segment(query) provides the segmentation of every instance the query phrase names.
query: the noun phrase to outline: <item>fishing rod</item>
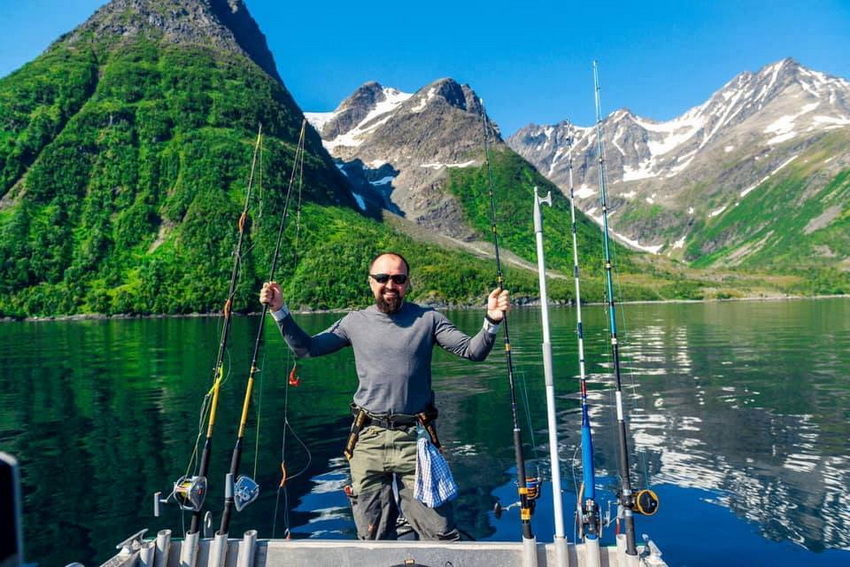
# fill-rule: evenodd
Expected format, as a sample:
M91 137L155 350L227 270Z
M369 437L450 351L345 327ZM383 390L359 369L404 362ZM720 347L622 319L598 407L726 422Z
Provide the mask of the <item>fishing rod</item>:
M207 492L207 479L211 457L213 434L219 400L220 389L224 378L224 361L226 354L232 319L232 308L242 262L242 250L250 203L253 191L255 174L262 141L262 124L259 124L243 208L237 223L238 237L233 253L234 257L228 293L222 310L223 320L220 340L213 372L213 386L205 397L204 405L209 404L202 414L208 410L208 420L204 443L196 474L190 477L186 475L176 481L172 493L183 509L193 511L188 535L197 534L200 528L203 512L203 506ZM158 492L155 501L155 515L159 517L159 496Z
M266 317L269 305L264 303L254 345L236 443L233 450L223 512L219 531L215 534L217 538L223 537L225 545L229 528L232 510L235 506L238 512L257 498L259 489L254 481L244 476L233 482L238 473L241 459L244 437L255 377L259 371L258 360L263 337L265 317ZM281 246L288 216L289 206L299 161L303 158L306 127L306 120L303 120L293 164L293 168L286 194L270 271L269 281L274 281L280 254Z
M599 565L599 538L601 534L601 523L599 506L596 500L595 485L595 473L593 461L593 450L587 394L587 386L581 299L581 295L574 185L573 180L573 149L574 133L572 124L568 124L567 142L568 146L568 175L572 241L573 247L573 271L575 286L576 314L576 330L578 345L581 409L581 439L583 482L577 502L577 516L581 536L585 544L586 567L595 567Z
M537 252L543 338L542 344L547 408L553 500L553 512L555 524L554 540L557 566L564 567L568 566L568 559L564 526L558 444L552 357L544 251L541 205L546 204L552 208L552 196L549 190L544 198L539 196L536 185L533 190L534 194L533 220L536 239Z
M507 313L505 313L502 324L511 403L511 412L516 465L517 469L517 484L520 501L520 513L523 541L528 551L535 542L531 526L531 518L534 506L534 501L539 495L539 482L533 478L531 483L526 475L526 469L521 437L521 432L518 419L517 402ZM504 278L501 265L496 218L496 210L489 151L489 123L483 101L479 99L481 104L482 122L484 131L485 160L488 179L488 190L490 209L491 228L494 246L498 289L505 289ZM536 554L530 560L536 564Z
M657 511L658 503L657 497L651 490L642 490L636 496L633 492L630 477L630 468L628 455L627 430L623 401L619 347L617 335L612 273L613 266L611 258L608 222L608 209L604 152L602 136L602 122L597 62L593 61L593 65L596 119L596 128L599 184L600 188L603 225L603 238L606 276L607 302L609 317L611 350L615 381L615 398L618 426L620 488L618 496L620 511L624 520L626 544L626 555L637 556L634 522L634 514L651 515Z

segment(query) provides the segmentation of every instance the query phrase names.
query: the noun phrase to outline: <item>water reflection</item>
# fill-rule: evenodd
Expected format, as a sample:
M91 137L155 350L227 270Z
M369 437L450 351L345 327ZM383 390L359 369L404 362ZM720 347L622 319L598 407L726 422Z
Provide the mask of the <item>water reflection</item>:
M656 518L639 520L639 529L649 531L675 565L700 564L715 551L691 542L683 546L680 532L691 520L712 517L696 526L704 540L718 542L752 565L769 556L768 542L794 542L813 552L850 547L850 500L845 492L849 482L850 394L845 374L850 361L850 301L839 300L626 306L620 330L625 389L629 395L633 482L639 487L651 484L662 497L662 510ZM197 413L211 381L220 320L200 319L48 322L0 325L0 449L17 455L22 463L28 559L47 565L102 561L117 542L141 527L183 529L189 518L170 506L164 518L152 518L152 492L169 488L185 472L194 442L203 428ZM242 465L264 488L259 500L233 519L231 534L257 527L261 537L282 536L290 528L294 537L354 537L353 524L340 488L346 481L346 467L340 453L350 422L345 410L356 385L350 351L300 364L301 386L287 389L285 379L293 364L271 326ZM508 516L497 522L490 511L497 496L506 504L515 498L509 396L503 355L496 349L486 363L474 364L438 351L434 364L441 433L461 489L458 507L459 523L476 538L517 539L519 531ZM602 307L584 309L592 421L601 499L612 499L617 473L607 320ZM521 423L528 457L546 471L548 454L538 310L518 309L512 313L511 332L521 405L531 410ZM567 515L574 505L573 473L580 426L574 310L557 308L551 312L560 451ZM218 515L223 497L221 486L233 446L257 318L236 319L216 431L207 507ZM540 540L552 539L551 493L543 493L533 524ZM459 327L473 331L481 324L479 311L452 312ZM304 326L317 331L331 323L334 315L303 316ZM291 477L280 490L282 459ZM833 556L807 552L804 563ZM55 541L72 542L57 549Z
M850 362L850 314L846 301L829 302L803 302L706 305L692 306L686 319L667 318L663 326L632 321L631 337L623 354L632 373L639 377L642 396L632 412L631 430L637 450L647 462L653 483L668 483L718 493L717 501L747 520L756 523L764 537L776 541L793 541L813 551L850 546L850 501L845 490L850 476L847 452L849 393L841 374L835 371ZM634 318L652 310L636 306L629 308Z

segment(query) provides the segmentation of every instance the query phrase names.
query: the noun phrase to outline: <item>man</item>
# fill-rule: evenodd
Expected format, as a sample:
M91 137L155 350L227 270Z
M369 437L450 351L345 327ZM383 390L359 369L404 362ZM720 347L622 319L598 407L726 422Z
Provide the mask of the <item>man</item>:
M441 313L403 300L410 287L408 263L400 254L389 252L376 256L370 265L368 280L376 305L349 313L326 330L311 337L298 327L284 304L279 284L265 283L259 299L268 304L286 342L298 358L327 355L349 345L353 348L359 383L352 406L356 418L345 454L350 460L352 483L349 495L360 539L389 539L394 537L398 513L392 489L393 476L397 479L402 513L422 539L459 540L450 501L431 509L413 497L417 455L417 424L426 424L426 416L434 416L431 369L432 351L435 344L461 357L477 361L484 360L492 349L499 325L509 307L509 293L498 288L489 294L485 321L481 330L471 337L461 332Z

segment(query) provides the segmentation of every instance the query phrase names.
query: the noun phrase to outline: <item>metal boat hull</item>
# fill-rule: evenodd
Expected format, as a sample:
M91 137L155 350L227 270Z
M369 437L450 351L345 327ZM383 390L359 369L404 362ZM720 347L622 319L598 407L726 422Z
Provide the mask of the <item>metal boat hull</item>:
M555 546L551 543L521 542L458 542L352 541L310 539L290 540L256 540L249 531L243 539L228 539L225 546L213 539L200 539L195 553L186 553L183 541L171 541L166 550L167 560L155 558L156 540L146 541L139 538L127 542L121 551L101 567L193 567L186 564L186 557L193 557L195 567L392 567L399 566L444 567L553 567L558 565ZM603 567L639 566L660 567L665 564L655 546L639 547L639 556L626 556L624 543L619 541L623 536L618 537L618 547L600 547L598 564ZM586 545L569 543L567 547L567 566L582 566L596 563L586 555Z

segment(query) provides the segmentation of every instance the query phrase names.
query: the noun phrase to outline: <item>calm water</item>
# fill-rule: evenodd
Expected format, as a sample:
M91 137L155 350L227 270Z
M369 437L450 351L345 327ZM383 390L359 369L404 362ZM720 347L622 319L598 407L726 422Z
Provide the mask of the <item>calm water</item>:
M850 436L850 299L808 301L649 305L630 305L620 308L625 390L629 392L633 485L652 488L662 499L657 517L636 519L638 534L647 533L661 548L670 565L850 565L850 458L847 453ZM11 323L0 324L0 450L15 454L22 463L26 559L43 566L61 566L76 560L92 566L110 556L116 543L141 528L170 528L179 535L190 519L168 504L162 517L153 517L153 492L169 493L172 482L186 472L198 432L201 401L210 385L221 320L201 318ZM353 538L354 528L340 489L346 480L341 451L349 424L346 409L355 385L350 352L300 364L298 388L285 386L292 363L272 325L267 326L268 346L254 397L242 469L262 485L260 499L234 518L231 535L256 527L262 536ZM461 527L477 539L518 540L521 532L516 508L496 520L491 510L498 498L505 507L516 499L508 390L503 352L498 347L487 362L474 364L438 352L435 363L441 435L462 491L457 506ZM518 309L511 314L511 334L523 412L523 435L530 466L547 478L549 468L538 310ZM551 311L558 412L558 428L568 539L573 540L574 475L580 421L573 309ZM599 500L614 500L616 460L606 317L601 307L584 309ZM226 380L216 426L208 508L213 511L217 528L223 498L221 486L235 439L257 318L234 320ZM550 484L545 484L532 524L539 541L551 541L554 532ZM465 311L449 313L462 329L476 330L482 313ZM300 316L305 328L318 331L333 321L334 315ZM285 489L279 489L281 459L289 473Z

